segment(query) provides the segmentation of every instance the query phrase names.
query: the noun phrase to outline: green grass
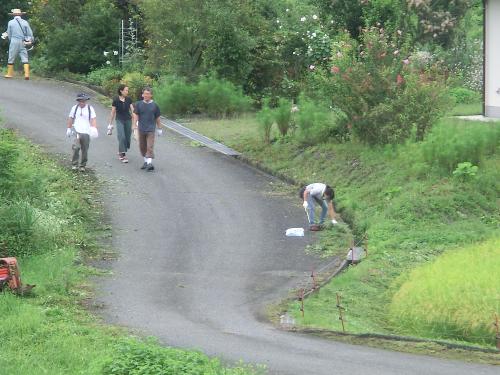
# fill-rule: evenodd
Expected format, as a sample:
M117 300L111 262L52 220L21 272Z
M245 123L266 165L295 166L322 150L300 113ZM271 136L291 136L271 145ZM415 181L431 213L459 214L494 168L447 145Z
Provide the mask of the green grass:
M482 104L481 102L477 102L475 103L461 104L457 104L450 112L451 117L452 116L461 116L478 115L482 114L483 108L482 109Z
M389 308L389 314L391 322L398 330L410 334L425 332L425 336L448 339L469 339L486 344L494 344L495 328L492 324L495 320L494 314L500 312L500 279L497 274L500 269L500 238L482 243L448 251L433 262L413 270L396 293Z
M238 132L249 131L236 136L219 127L211 127L205 120L200 127L196 122L189 126L221 141L271 170L303 182L323 181L336 188L336 203L342 217L350 226L347 237L341 228L331 228L323 233L322 240L314 249L332 254L347 252L351 232L356 240L367 234L369 242L369 257L360 264L350 268L305 302L305 317L301 317L298 303L292 302L289 307L299 326L312 326L341 330L336 303L336 293L342 294L348 332L362 333L369 332L399 334L408 332L392 323L388 308L403 282L402 276L419 266L435 260L443 253L465 245L478 243L493 237L500 227L499 197L500 193L500 156L497 148L484 148L477 175L462 179L454 178L451 171L443 169L424 158L424 143L408 143L404 145L370 148L355 142L340 144L330 143L307 147L301 146L291 138L275 141L269 145L264 144L258 135L255 120L237 124ZM445 120L436 128L456 126L458 131L462 123ZM455 339L476 343L475 334L471 331L468 336L460 335ZM477 122L469 125L479 132L485 129L485 123ZM413 334L432 338L427 331L418 330ZM492 123L489 127L498 127L499 123ZM233 127L229 121L226 127ZM476 318L470 315L470 322Z
M211 359L202 353L162 347L155 340L132 337L122 329L105 325L85 308L93 296L90 280L103 272L85 265L88 259L97 257L105 251L99 244L99 238L105 234L105 227L101 220L98 189L98 183L92 176L72 173L25 140L16 137L14 133L0 128L0 229L0 253L4 256L18 256L23 282L36 285L31 296L19 297L7 291L0 293L0 334L2 346L0 353L0 373L13 375L120 374L210 374L243 375L263 373L262 369L239 365L233 368L225 368L218 359ZM12 215L21 209L24 215Z

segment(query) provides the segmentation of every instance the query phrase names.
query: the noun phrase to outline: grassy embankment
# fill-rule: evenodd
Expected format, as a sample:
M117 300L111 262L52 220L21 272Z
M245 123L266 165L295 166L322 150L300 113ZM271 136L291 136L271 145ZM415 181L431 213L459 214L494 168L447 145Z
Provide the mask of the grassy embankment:
M96 182L90 174L73 174L46 155L41 150L7 130L0 128L0 253L4 256L17 256L20 262L22 278L27 283L36 284L32 295L23 297L16 296L7 291L0 293L0 335L2 346L0 353L0 373L13 375L122 374L140 373L149 374L253 374L257 372L242 365L237 368L225 368L218 359L211 359L201 353L162 347L152 339L132 337L122 330L104 325L84 307L93 294L89 278L97 275L101 272L86 265L89 258L98 257L104 252L97 239L105 234L104 225L101 221L99 195L96 190Z
M305 302L305 318L301 317L297 302L288 306L299 326L327 328L338 331L342 329L336 306L336 292L342 294L348 332L361 333L409 334L427 338L447 339L490 346L494 345L494 312L500 314L500 288L498 246L500 219L499 203L500 199L500 125L496 123L466 122L453 119L443 119L425 142L408 144L395 147L368 147L354 142L343 144L325 144L309 147L278 141L266 146L259 138L258 126L253 116L234 120L195 120L186 123L189 127L232 147L268 168L297 180L306 182L325 181L336 187L337 204L357 239L366 234L369 240L369 257L360 264L350 268ZM337 227L323 232L321 241L314 248L325 254L330 254L340 248L346 249L350 244L333 243L343 237L337 234L345 228ZM473 169L465 168L460 175L452 175L458 163L469 161L479 167L476 175Z

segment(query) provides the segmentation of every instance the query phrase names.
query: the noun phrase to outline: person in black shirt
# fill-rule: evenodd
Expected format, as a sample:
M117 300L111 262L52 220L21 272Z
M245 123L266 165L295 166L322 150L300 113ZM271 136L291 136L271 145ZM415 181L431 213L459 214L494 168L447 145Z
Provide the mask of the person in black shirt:
M126 85L122 84L117 89L118 96L113 99L107 135L112 135L113 125L113 121L116 117L116 122L118 145L118 152L119 160L124 163L128 163L126 152L130 149L131 139L131 120L132 118L131 114L134 110L132 101L128 96L129 89Z

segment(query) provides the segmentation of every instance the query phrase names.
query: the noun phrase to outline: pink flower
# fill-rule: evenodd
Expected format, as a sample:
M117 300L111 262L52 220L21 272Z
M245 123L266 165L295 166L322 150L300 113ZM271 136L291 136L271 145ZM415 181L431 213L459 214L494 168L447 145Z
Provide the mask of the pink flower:
M404 65L408 65L410 62L408 58L407 58L403 60L402 61Z
M399 73L396 78L396 84L399 85L403 84L404 83L404 79Z
M331 73L336 74L340 72L340 68L336 66L332 66L331 69Z

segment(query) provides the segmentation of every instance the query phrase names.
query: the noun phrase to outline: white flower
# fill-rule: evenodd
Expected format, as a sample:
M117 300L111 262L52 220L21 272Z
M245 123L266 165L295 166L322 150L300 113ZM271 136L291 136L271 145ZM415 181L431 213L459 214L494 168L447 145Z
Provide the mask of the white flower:
M286 12L289 12L289 9L287 7Z
M303 22L307 21L306 20L306 17L301 17L300 21Z
M338 52L337 52L336 56L337 54L337 57L341 58L342 57L342 53L340 51Z
M314 70L315 68L315 66L314 65L310 65L309 68L310 70Z
M114 50L113 53L114 56L117 56L118 55L118 51Z
M280 22L278 18L276 21L279 25Z
M317 21L318 17L317 15L313 15L312 17L315 21L316 19Z
M107 51L105 51L103 52L104 56L106 56L110 53Z
M393 53L394 55L398 55L399 54L399 50L395 50Z
M315 36L316 38L316 34L314 31L312 34L313 39Z
M111 63L108 59L106 62L107 65L110 65Z
M402 35L402 31L401 30L397 30L397 33L398 35Z

